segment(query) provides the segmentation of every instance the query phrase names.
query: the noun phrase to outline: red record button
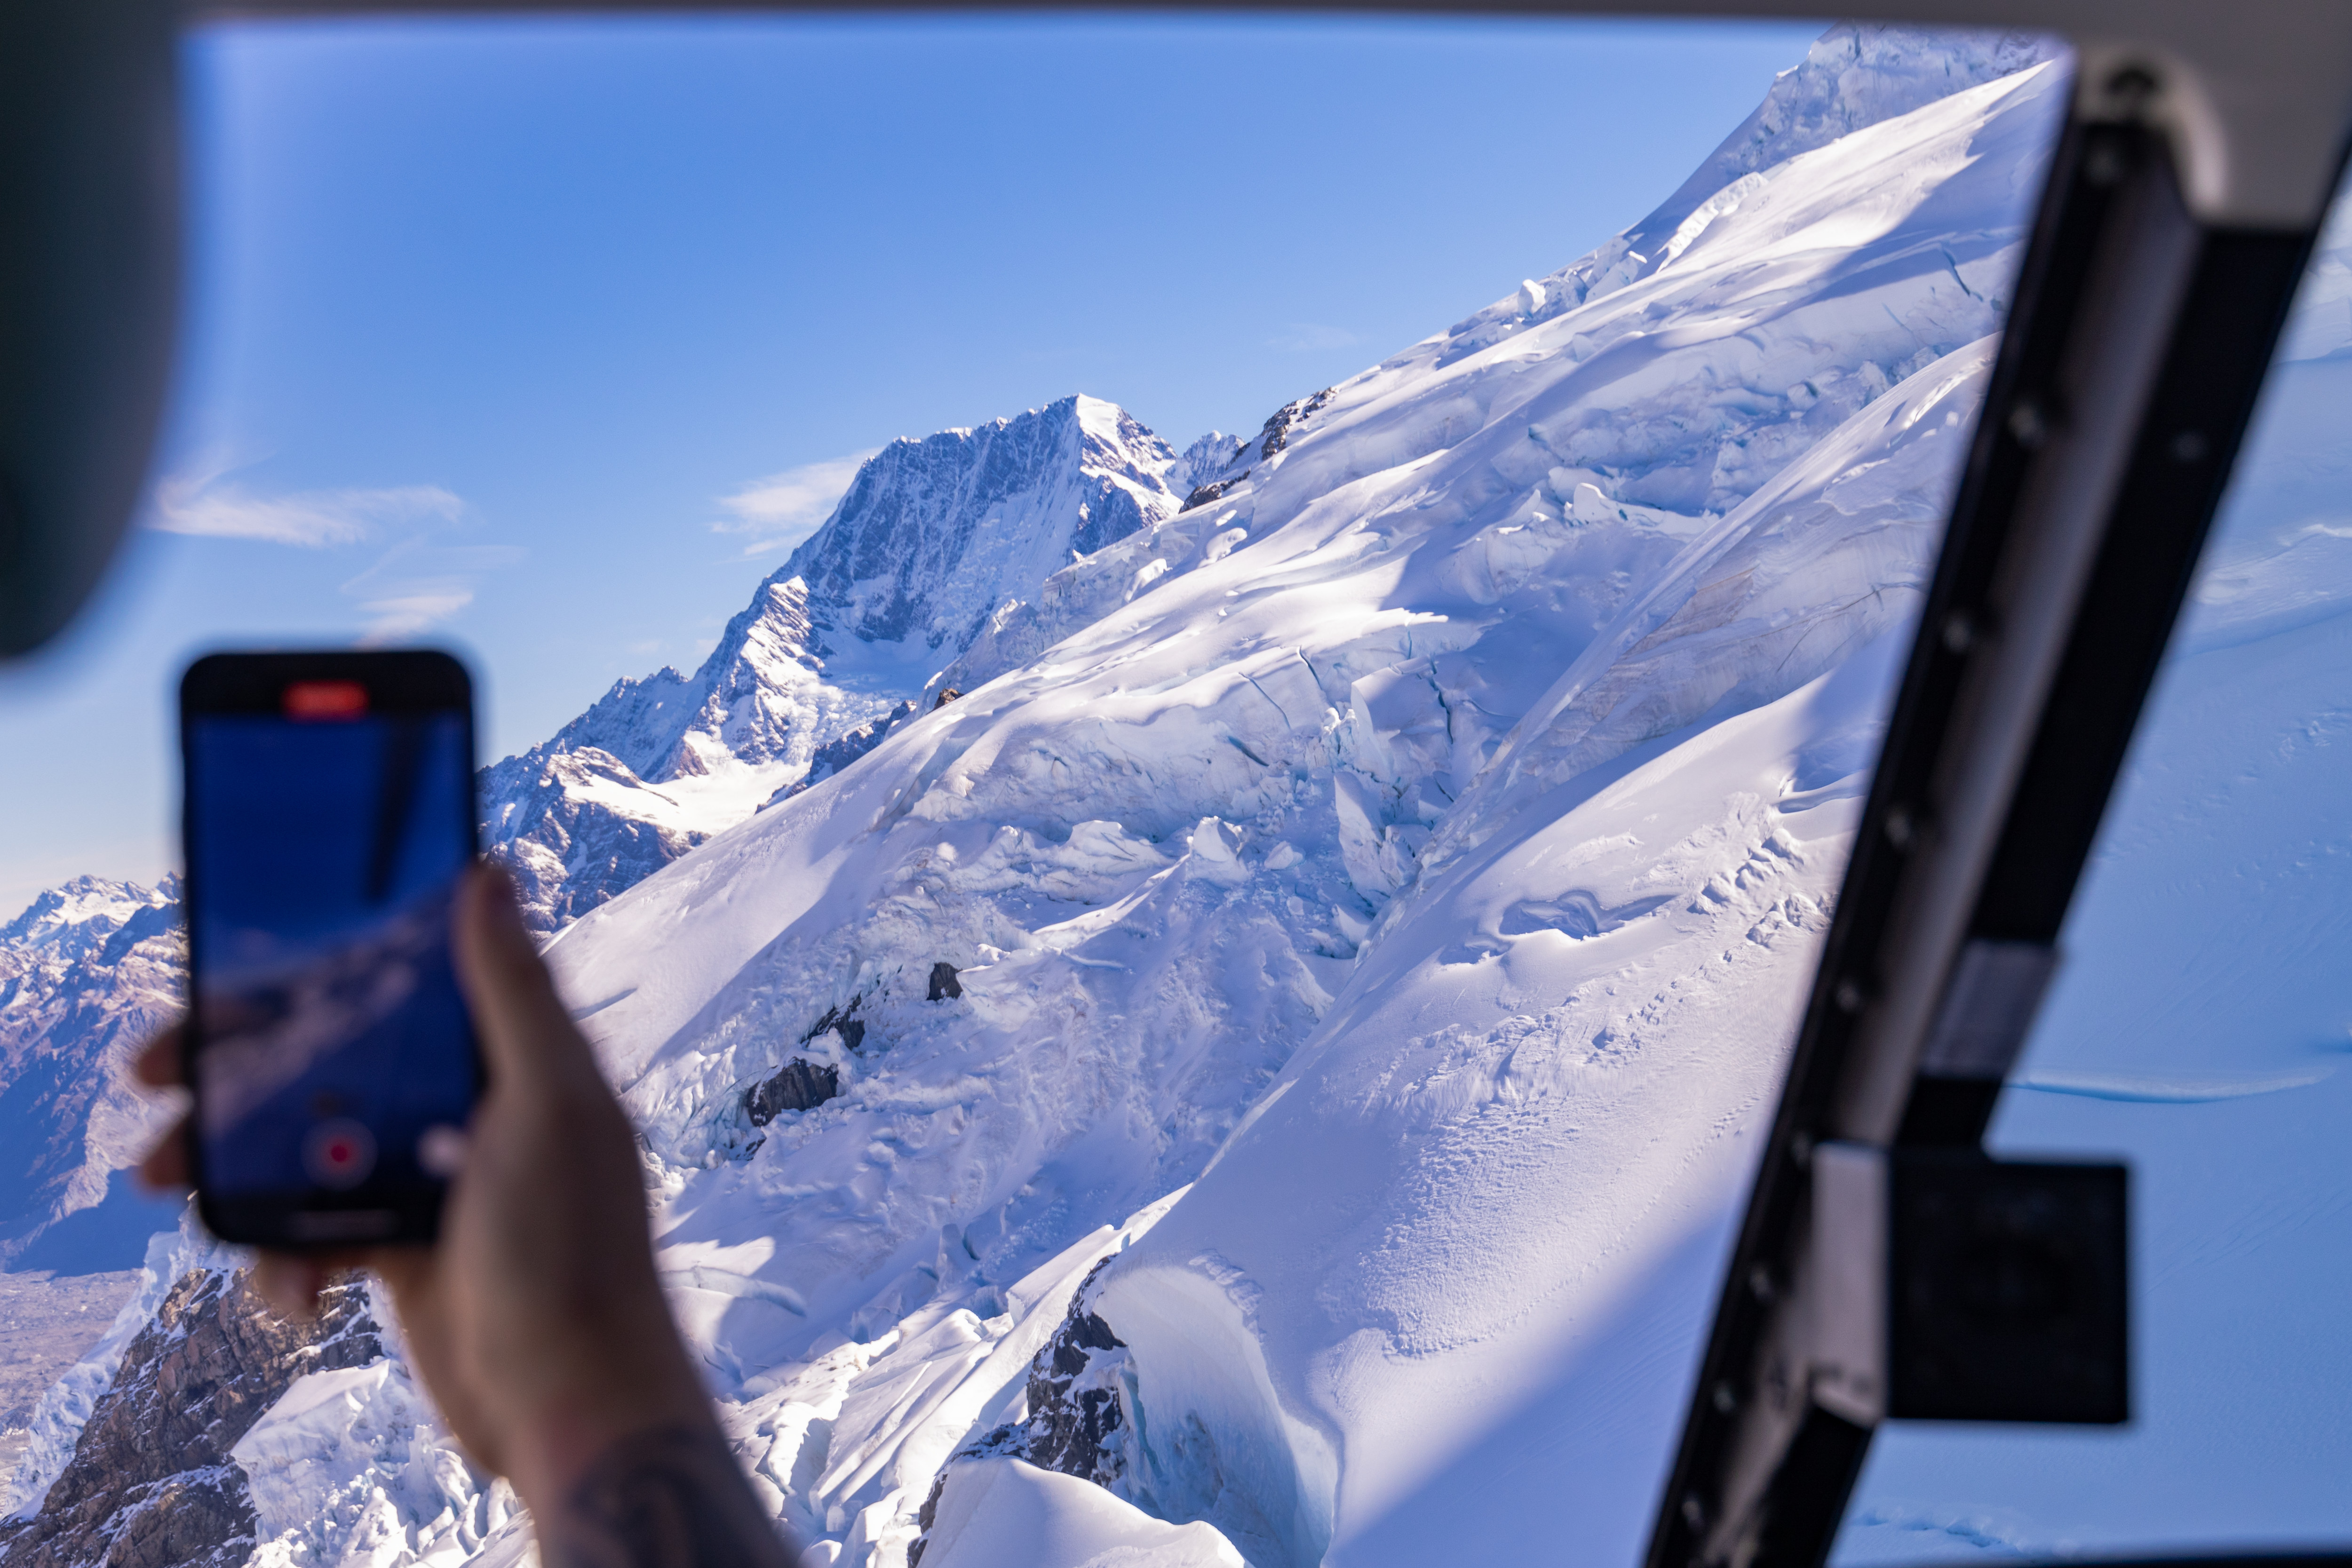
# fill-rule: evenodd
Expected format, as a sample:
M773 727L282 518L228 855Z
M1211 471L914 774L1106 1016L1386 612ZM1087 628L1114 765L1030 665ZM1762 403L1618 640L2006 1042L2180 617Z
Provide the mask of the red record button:
M304 1162L310 1176L320 1186L339 1190L352 1188L367 1179L376 1161L375 1140L365 1126L346 1117L325 1121L313 1127L304 1143Z

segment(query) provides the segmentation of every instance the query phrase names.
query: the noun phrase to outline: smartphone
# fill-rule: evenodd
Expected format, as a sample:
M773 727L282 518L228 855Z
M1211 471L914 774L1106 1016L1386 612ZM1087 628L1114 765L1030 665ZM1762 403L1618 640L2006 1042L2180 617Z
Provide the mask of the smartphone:
M194 1100L191 1157L199 1215L215 1236L232 1242L292 1249L433 1239L484 1073L452 959L453 897L477 853L471 680L456 658L432 651L215 654L194 663L181 683L185 893L192 996L184 1049Z

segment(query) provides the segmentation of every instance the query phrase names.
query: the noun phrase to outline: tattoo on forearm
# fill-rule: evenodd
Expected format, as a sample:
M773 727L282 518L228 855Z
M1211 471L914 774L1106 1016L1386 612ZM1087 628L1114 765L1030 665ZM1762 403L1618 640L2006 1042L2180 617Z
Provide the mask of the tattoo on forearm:
M618 1442L595 1462L552 1518L542 1511L535 1521L543 1568L788 1568L796 1559L777 1524L765 1517L731 1452L716 1432L679 1426L648 1431Z

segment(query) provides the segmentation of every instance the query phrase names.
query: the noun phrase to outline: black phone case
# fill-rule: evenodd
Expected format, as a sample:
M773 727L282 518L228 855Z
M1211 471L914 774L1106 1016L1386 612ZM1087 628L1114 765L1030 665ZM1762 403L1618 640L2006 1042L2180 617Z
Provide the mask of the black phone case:
M464 837L472 855L479 855L472 680L458 659L436 649L215 653L198 659L184 673L179 693L183 778L184 909L194 910L204 871L194 854L194 792L188 787L188 721L198 714L278 714L288 685L297 682L355 682L366 689L370 713L462 711L466 717ZM185 1142L198 1215L209 1232L224 1241L282 1250L318 1251L390 1244L429 1244L437 1237L446 1183L347 1194L313 1187L299 1202L225 1196L207 1190L202 1139L191 1131ZM182 1036L182 1075L194 1092L198 1079L194 1064L204 1044L194 987L203 964L196 921L187 921L189 1002ZM478 1099L486 1079L478 1044L474 1045L475 1093Z

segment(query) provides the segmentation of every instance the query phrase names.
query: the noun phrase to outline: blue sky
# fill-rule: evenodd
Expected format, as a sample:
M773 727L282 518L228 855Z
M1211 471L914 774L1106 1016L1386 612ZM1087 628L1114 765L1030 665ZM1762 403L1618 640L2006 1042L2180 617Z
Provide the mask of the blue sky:
M0 672L0 920L46 885L84 870L151 879L176 861L171 689L189 656L215 646L411 637L457 647L481 678L485 760L541 740L621 676L696 662L757 581L821 518L863 451L1085 392L1119 403L1180 447L1205 429L1252 430L1279 404L1341 378L1571 259L1661 200L1806 49L1813 26L1028 16L247 25L201 34L187 48L190 256L178 389L148 515L99 603L53 650Z

